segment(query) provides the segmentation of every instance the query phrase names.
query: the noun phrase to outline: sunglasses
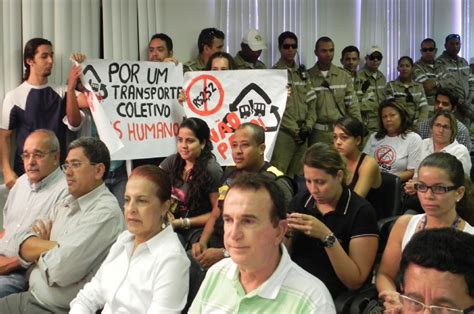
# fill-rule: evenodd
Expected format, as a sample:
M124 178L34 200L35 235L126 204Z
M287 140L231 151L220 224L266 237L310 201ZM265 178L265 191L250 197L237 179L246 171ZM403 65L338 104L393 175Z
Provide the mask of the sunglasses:
M369 55L368 58L370 61L374 61L375 60L381 61L383 58L382 56L374 55Z
M293 49L297 49L298 47L298 45L296 44L283 44L282 47L284 49L288 49L292 48Z
M436 48L432 47L428 48L421 48L421 51L424 52L431 52L435 51Z

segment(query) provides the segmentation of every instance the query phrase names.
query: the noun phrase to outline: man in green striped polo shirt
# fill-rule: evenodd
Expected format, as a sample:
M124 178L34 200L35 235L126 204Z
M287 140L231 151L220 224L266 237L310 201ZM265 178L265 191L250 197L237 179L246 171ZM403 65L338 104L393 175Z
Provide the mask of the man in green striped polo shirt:
M286 249L282 244L283 239L288 228L283 196L275 182L259 174L247 174L239 177L232 183L224 201L223 217L224 223L224 244L231 258L225 258L210 268L190 309L189 313L296 313L335 313L334 305L328 290L322 282L292 262Z

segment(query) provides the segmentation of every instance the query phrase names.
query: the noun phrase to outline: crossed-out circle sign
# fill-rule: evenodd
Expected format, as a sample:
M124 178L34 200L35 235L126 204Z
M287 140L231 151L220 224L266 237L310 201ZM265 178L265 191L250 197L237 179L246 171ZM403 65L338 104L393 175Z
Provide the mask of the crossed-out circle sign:
M387 145L381 145L375 152L375 158L379 164L381 164L392 165L393 163L396 159L396 151L391 146Z
M198 76L191 80L186 90L186 101L189 108L198 115L203 116L209 116L219 111L222 107L224 99L224 91L220 82L214 76L206 74Z

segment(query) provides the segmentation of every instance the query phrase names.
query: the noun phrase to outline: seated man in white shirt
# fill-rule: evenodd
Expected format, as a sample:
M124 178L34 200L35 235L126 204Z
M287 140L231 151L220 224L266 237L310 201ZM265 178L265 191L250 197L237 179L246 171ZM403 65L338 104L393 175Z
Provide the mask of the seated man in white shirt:
M0 313L68 313L69 304L83 285L91 279L108 253L110 247L124 228L123 216L116 199L105 186L104 179L110 164L110 156L107 147L98 139L84 137L76 140L70 144L66 160L62 167L66 175L69 195L53 208L50 221L38 221L33 227L31 232L26 231L15 235L18 254L23 265L30 265L32 269L29 279L29 290L0 299Z
M210 268L189 311L191 313L208 313L212 312L227 313L245 312L262 313L335 313L334 305L328 290L322 282L292 262L286 249L281 243L288 228L283 195L274 181L258 174L247 174L239 177L232 183L224 201L223 217L224 223L224 244L231 258L225 258Z
M51 130L41 129L33 132L26 138L21 156L23 160L25 172L17 181L9 193L3 212L4 220L3 230L0 235L0 299L10 294L24 291L28 285L25 276L25 269L21 267L17 255L15 243L13 238L16 233L29 231L37 218L48 218L51 209L56 203L67 195L67 184L59 166L60 146L56 136Z

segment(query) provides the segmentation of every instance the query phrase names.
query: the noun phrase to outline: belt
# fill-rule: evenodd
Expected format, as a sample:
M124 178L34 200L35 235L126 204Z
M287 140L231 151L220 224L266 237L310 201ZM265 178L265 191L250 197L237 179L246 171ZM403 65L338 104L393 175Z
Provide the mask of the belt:
M322 131L333 131L333 127L332 123L323 124L319 123L315 123L314 125L314 129Z

